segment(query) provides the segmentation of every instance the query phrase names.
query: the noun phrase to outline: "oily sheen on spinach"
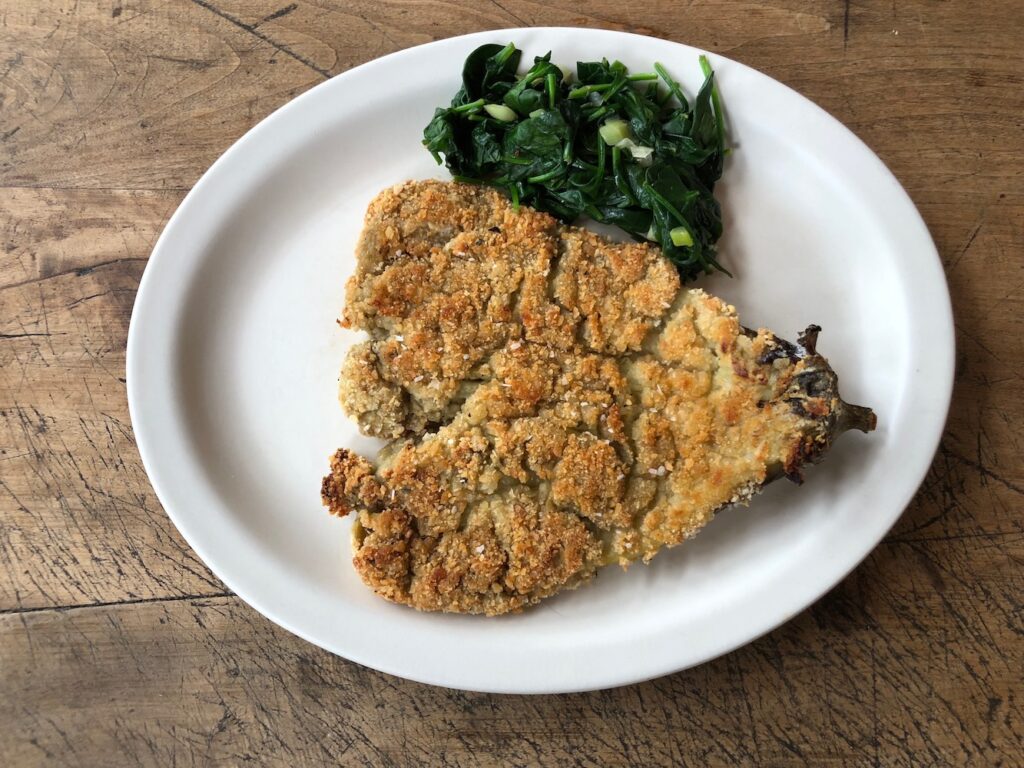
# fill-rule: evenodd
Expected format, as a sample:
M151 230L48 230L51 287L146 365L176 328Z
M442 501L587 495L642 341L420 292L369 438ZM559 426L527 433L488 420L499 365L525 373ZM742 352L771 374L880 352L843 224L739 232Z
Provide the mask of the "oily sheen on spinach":
M424 131L423 143L439 163L443 162L456 180L490 185L506 191L515 205L525 204L571 223L582 216L619 227L637 239L657 242L685 280L722 268L716 260L715 244L722 232L721 210L712 190L722 174L725 151L723 117L714 75L705 56L699 59L706 79L691 103L663 66L655 63L653 72L631 74L620 61L577 62L575 77L550 61L551 53L536 58L527 72L518 76L521 53L512 43L482 45L469 55L462 71L462 85L447 108L438 108Z

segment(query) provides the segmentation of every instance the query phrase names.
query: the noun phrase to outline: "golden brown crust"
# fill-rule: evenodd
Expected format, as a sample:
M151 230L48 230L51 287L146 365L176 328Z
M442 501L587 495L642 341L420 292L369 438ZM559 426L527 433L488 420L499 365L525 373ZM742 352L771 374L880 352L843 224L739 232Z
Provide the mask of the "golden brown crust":
M365 433L396 440L382 455L376 467L344 450L335 455L323 487L323 500L336 515L358 510L354 564L363 579L383 597L421 609L494 614L513 611L589 579L605 563L645 560L691 536L725 505L745 502L765 481L782 472L793 475L827 446L838 401L833 376L821 358L782 344L770 331L745 332L732 307L700 290L681 290L676 271L655 249L644 244L616 244L531 210L516 211L494 190L442 182L412 182L383 192L368 209L356 273L349 284L344 324L369 332L371 340L352 349L342 371L341 401Z
M383 492L374 476L374 468L367 459L340 448L330 459L330 473L323 478L321 490L322 501L332 514L342 516L349 514L356 506L375 504Z

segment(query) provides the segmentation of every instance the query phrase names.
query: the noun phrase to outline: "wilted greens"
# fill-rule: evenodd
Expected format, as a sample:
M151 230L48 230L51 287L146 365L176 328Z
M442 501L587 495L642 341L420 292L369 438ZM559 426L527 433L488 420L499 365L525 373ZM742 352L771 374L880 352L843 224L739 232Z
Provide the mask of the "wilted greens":
M723 118L714 76L706 57L699 58L706 79L691 104L679 85L659 63L652 72L631 74L620 61L577 62L575 78L550 61L551 53L536 58L527 73L518 76L521 53L512 43L482 45L468 56L462 72L463 84L447 108L438 108L424 131L424 145L458 180L491 185L505 191L516 205L525 204L571 222L582 216L620 227L637 239L657 242L685 280L719 268L714 247L722 232L720 207L712 194L715 182L721 177L725 152Z

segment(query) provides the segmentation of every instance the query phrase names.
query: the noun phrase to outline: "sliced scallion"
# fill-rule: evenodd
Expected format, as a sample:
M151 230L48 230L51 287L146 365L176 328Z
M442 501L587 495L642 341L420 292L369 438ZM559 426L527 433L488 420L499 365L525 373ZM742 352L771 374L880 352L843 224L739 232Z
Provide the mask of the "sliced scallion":
M602 139L609 145L615 146L624 140L630 138L630 131L628 123L620 119L612 119L605 122L599 129L599 133Z
M491 117L502 122L512 122L516 120L518 116L514 110L502 104L484 104L483 108Z
M673 244L680 247L691 247L694 243L693 237L686 227L679 226L670 230L669 234Z

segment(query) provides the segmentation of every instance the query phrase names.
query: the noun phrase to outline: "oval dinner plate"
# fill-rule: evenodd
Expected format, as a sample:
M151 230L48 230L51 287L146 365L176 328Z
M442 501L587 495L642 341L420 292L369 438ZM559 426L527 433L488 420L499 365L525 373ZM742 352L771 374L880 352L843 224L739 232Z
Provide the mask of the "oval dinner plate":
M941 265L925 225L902 187L874 154L835 119L787 87L741 64L712 54L734 147L720 191L726 230L720 257L736 278L714 277L697 283L735 304L745 325L769 327L790 339L811 322L824 326L818 347L838 371L845 400L874 407L880 427L870 435L847 433L802 487L776 482L748 507L724 510L696 539L628 572L608 568L590 584L517 615L494 618L419 613L383 601L361 583L350 564L349 521L331 518L320 505L319 490L329 455L340 445L372 455L380 445L359 435L336 400L337 373L346 349L358 337L336 326L365 207L378 190L409 178L445 177L420 144L422 127L456 90L465 55L482 43L515 41L527 60L551 50L556 63L618 57L634 71L647 71L658 60L693 93L702 81L696 48L609 30L539 28L500 30L433 42L370 62L317 86L262 121L215 162L174 213L152 253L139 289L127 342L128 402L140 453L159 498L183 536L224 583L269 619L309 641L361 664L414 680L463 689L503 692L567 692L631 683L692 666L747 643L810 605L860 562L895 522L921 482L937 446L951 395L954 352L952 314Z

